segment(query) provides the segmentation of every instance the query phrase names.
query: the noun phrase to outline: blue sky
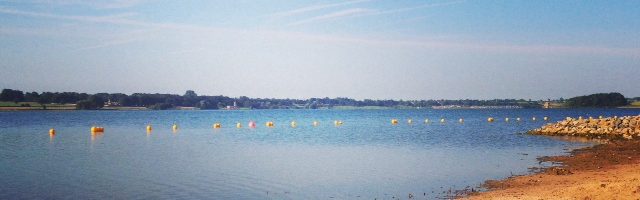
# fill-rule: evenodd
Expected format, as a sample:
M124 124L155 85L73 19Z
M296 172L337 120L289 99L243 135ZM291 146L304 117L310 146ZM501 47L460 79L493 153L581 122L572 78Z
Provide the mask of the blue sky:
M618 91L629 97L640 96L640 7L640 1L495 1L463 0L387 1L383 0L319 1L200 1L112 0L92 1L70 0L0 0L0 87L34 91L125 92L168 93L182 94L190 88L200 94L215 95L286 98L339 97L382 99L479 99L510 98L541 99L565 97L601 92Z

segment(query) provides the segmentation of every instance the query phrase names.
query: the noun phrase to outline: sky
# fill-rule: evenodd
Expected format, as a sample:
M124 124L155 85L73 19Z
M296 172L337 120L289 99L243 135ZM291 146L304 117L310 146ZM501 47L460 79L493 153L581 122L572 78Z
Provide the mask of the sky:
M0 87L30 91L69 91L93 93L160 93L183 94L187 90L194 90L200 95L244 96L266 98L346 97L358 99L492 99L496 98L551 99L603 92L619 92L628 97L640 97L640 1L508 0L334 0L312 1L264 0L197 1L193 0L95 0L0 0Z

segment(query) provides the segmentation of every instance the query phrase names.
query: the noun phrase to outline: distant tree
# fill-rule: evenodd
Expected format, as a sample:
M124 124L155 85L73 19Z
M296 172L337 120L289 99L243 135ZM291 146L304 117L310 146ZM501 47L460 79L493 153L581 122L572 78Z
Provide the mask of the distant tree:
M186 97L194 98L198 96L193 90L187 90L183 96Z
M107 93L97 93L92 96L100 97L98 98L102 99L105 103L108 99L109 100L110 95Z
M317 102L312 102L309 106L310 109L317 109L318 107L318 106Z
M157 103L149 107L150 109L157 110L166 110L174 108L174 105L166 103Z
M11 101L16 102L23 101L24 99L24 94L22 91L18 90L7 89L3 89L1 93L0 94L0 101Z
M47 103L50 103L53 95L53 93L49 92L44 92L40 94L38 99L37 102L43 105Z
M76 109L83 110L93 110L102 108L104 105L104 99L97 95L90 95L88 99L84 100L79 100L81 101L76 102Z
M195 106L195 104L201 99L199 99L197 94L192 90L187 90L183 96L181 96L180 103L180 105L185 106L190 106L188 107Z
M25 93L25 97L24 100L30 102L35 102L39 101L40 95L36 92L31 92L29 93Z
M571 107L616 107L628 105L628 101L622 94L618 93L599 93L583 96L575 97L568 99L566 104Z
M218 102L214 102L210 100L201 100L194 106L196 107L203 110L209 110L218 109Z

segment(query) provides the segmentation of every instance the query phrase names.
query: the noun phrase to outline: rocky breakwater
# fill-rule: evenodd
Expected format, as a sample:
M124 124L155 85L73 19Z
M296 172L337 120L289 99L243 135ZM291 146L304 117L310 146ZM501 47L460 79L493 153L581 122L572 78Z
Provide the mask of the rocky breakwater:
M579 118L566 118L565 120L548 124L540 128L529 131L528 134L540 135L563 136L574 136L604 139L640 139L640 116L627 116L623 117L613 117L596 119L592 118L587 119Z

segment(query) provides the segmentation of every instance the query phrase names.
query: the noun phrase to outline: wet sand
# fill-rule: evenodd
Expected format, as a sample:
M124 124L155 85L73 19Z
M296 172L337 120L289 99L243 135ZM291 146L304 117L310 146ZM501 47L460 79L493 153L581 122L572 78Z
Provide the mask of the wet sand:
M517 176L502 180L489 180L483 186L490 190L486 192L474 193L465 198L472 199L589 199L640 199L640 141L636 140L627 141L619 140L572 151L569 155L563 156L542 157L538 159L542 162L551 162L560 164L560 166L543 169L531 175Z

